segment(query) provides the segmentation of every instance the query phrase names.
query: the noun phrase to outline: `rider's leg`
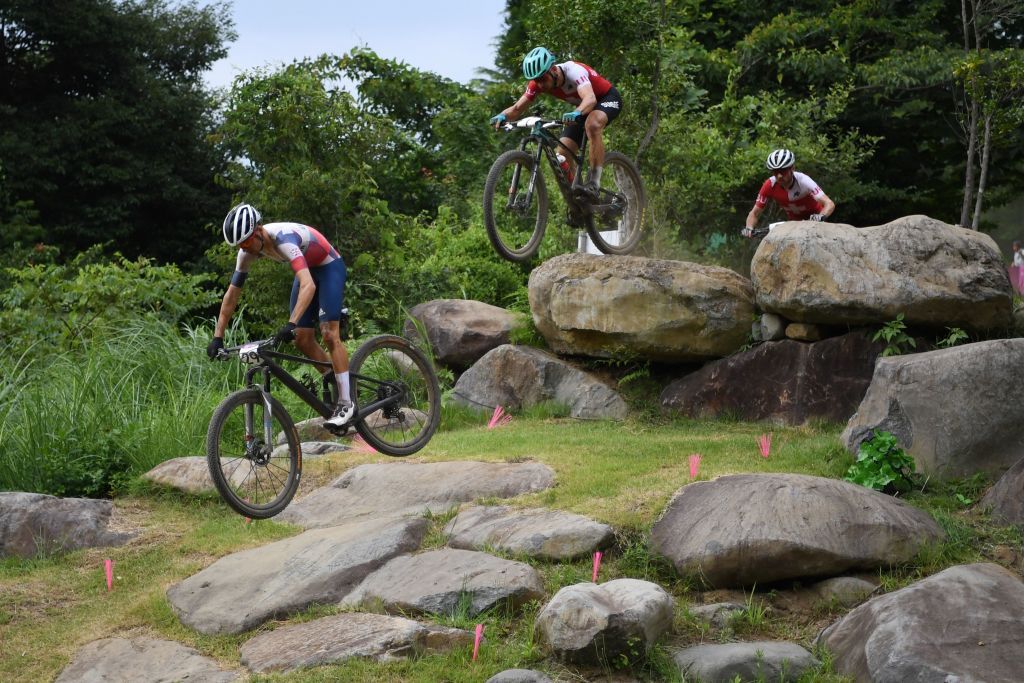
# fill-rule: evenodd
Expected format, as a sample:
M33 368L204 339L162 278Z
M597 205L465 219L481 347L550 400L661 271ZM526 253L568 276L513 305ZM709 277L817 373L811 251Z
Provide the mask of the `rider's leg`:
M346 401L351 401L349 381L349 362L346 344L340 339L340 324L338 320L321 322L320 329L324 344L327 349L339 389L339 399Z
M575 156L579 150L579 145L571 138L567 137L563 137L559 139L560 146L555 150L567 158L570 171L574 177L577 171L575 160Z
M598 109L591 112L586 118L585 129L589 145L590 176L587 181L599 184L602 170L605 153L603 138L603 131L609 120L605 112Z

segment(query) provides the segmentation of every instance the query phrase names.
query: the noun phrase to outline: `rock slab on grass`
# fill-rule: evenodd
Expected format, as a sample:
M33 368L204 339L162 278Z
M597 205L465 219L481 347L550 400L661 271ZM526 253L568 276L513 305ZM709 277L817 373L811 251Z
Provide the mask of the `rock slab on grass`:
M498 551L548 560L564 560L588 555L611 544L615 533L611 527L580 515L545 509L518 509L505 506L474 506L460 512L444 529L448 545L455 548L470 549L494 548Z
M395 556L415 550L420 546L427 529L427 519L421 518L371 520L304 532L297 536L223 557L207 568L168 589L167 597L182 623L204 634L234 634L250 629L270 619L290 615L315 603L335 603L348 593L371 572Z
M460 461L458 462L365 464L348 470L332 483L293 503L279 516L280 520L311 528L332 526L360 519L420 515L428 511L435 514L445 513L463 503L484 497L509 498L546 489L554 485L554 471L546 465L534 462L502 463Z
M417 340L422 336L420 326L425 333L435 359L439 363L460 370L467 368L492 349L509 342L512 329L523 326L526 321L522 315L479 301L460 299L440 299L419 304L410 309L409 316L404 326L404 334L408 339Z
M909 561L925 544L943 539L945 533L927 513L881 493L843 481L797 474L740 474L721 477L711 481L691 483L679 489L652 530L652 549L671 561L681 575L698 577L715 587L738 587L791 579L834 576L854 569L873 569Z
M113 508L112 501L86 498L63 498L42 494L23 492L0 492L0 557L15 557L30 558L42 554L92 547L116 546L127 542L134 534L111 532L108 527Z
M128 639L124 638L111 638L94 641L83 647L56 679L54 683L120 683L190 681L206 683L228 683L240 679L237 672L222 669L216 660L203 656L194 649L173 641L141 637Z
M546 675L538 671L522 669L509 669L496 674L487 680L486 683L552 683L551 679Z
M456 647L468 647L474 638L468 631L431 624L422 624L407 618L375 614L357 613L345 613L278 629L258 635L244 643L241 648L241 663L254 672L289 671L299 668L338 663L351 658L364 658L382 662L397 660L430 653L447 651Z
M369 608L379 605L389 612L426 614L445 616L461 614L474 616L499 604L511 603L512 607L544 597L543 583L537 570L524 563L501 559L485 553L447 548L394 558L370 575L342 601L342 606Z
M673 658L686 680L699 680L703 683L730 683L738 677L742 681L769 681L783 683L799 679L803 672L818 665L818 660L807 650L793 643L778 641L759 641L753 642L699 645L678 651Z
M621 655L632 657L635 651L643 651L655 644L660 637L671 628L674 610L674 599L657 584L635 579L618 579L602 584L584 583L563 587L540 612L535 623L535 634L542 647L555 657L564 661L585 666L607 666Z
M1019 683L1024 677L1024 581L996 564L979 563L952 567L899 590L875 598L853 610L823 631L819 639L833 652L836 671L860 681L896 682L911 681L983 681L987 683Z
M1002 523L1016 525L1024 527L1024 457L1023 457L1001 477L983 498L981 505L991 511L993 518Z

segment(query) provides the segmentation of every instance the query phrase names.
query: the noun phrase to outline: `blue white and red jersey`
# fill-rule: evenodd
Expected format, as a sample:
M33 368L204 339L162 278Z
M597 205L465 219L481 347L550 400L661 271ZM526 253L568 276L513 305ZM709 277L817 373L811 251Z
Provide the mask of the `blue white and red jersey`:
M264 224L263 229L269 234L274 247L273 251L265 256L276 261L290 263L293 271L297 273L303 269L323 266L340 259L340 255L322 234L314 228L302 224L287 222ZM249 253L239 248L235 270L239 273L247 273L251 265L261 255Z
M793 176L794 181L792 186L788 189L774 176L767 179L762 186L756 200L755 205L763 209L770 198L785 210L788 220L807 220L811 214L821 213L825 206L816 198L824 193L810 177L803 173L794 171Z
M530 80L524 93L525 98L530 101L534 100L539 93L546 93L574 105L579 105L582 101L577 90L578 86L589 83L598 99L604 96L614 86L591 67L580 62L568 61L557 65L562 69L565 76L562 86L547 90L542 89L536 80Z

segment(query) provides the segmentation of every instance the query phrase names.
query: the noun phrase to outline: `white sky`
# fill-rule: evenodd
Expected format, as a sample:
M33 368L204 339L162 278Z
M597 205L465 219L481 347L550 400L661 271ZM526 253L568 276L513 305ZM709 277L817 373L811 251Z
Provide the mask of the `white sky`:
M339 0L234 0L233 13L238 39L229 45L229 56L215 63L204 79L210 87L228 87L237 74L252 67L282 65L303 57L313 57L323 53L341 55L358 46L367 46L382 57L402 61L419 70L431 71L462 83L476 77L478 68L493 68L496 41L504 25L505 0L432 0L426 2L383 0Z

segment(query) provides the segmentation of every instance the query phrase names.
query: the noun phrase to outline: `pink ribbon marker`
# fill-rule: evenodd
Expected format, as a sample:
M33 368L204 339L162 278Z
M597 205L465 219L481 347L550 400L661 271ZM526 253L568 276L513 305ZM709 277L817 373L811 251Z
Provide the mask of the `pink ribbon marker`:
M694 453L689 456L689 468L690 476L691 480L696 478L698 473L700 464L702 457L699 453Z
M104 565L105 573L108 592L112 590L113 576L113 562L109 559L104 559Z
M360 434L356 434L352 440L352 444L353 450L361 452L370 453L377 452L375 448L367 442L365 440Z
M490 429L503 426L511 422L512 416L506 413L502 407L503 406L497 405L488 423L487 428Z
M484 628L484 624L476 624L475 636L474 645L472 657L472 661L476 661L478 656L479 647L481 642L482 637Z
M758 442L760 453L763 458L769 458L771 447L771 433L767 434L763 434L758 438Z
M602 556L602 552L597 550L594 554L593 563L592 582L597 583L600 567Z

